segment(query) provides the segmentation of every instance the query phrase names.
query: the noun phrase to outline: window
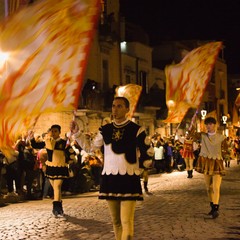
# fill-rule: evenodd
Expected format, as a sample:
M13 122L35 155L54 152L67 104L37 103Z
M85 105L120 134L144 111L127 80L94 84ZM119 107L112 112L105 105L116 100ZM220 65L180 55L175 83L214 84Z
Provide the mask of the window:
M125 75L126 83L127 84L131 83L131 79L130 75Z
M102 68L103 76L102 74L103 80L103 89L104 91L108 89L109 87L109 67L108 60L103 60L102 64Z
M143 71L140 71L138 84L142 86L142 93L147 94L148 92L148 87L147 76L147 72Z

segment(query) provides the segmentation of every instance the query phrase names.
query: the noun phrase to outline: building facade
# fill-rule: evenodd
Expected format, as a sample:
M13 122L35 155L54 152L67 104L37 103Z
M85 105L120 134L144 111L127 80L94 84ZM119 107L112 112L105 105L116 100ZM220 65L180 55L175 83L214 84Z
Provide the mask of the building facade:
M69 123L72 119L76 119L84 132L96 132L104 120L110 117L111 107L116 87L130 83L141 85L143 90L137 109L132 119L140 124L145 126L149 135L153 135L156 130L166 136L174 133L175 126L164 124L162 120L167 117L167 109L165 99L165 91L166 81L164 71L164 67L168 64L179 63L184 56L190 51L202 43L195 41L169 42L161 43L157 46L150 46L147 34L139 27L125 21L124 17L120 15L119 8L119 1L113 0L101 0L101 12L98 27L92 43L81 91L79 93L79 105L76 112L54 113L48 116L44 115L40 117L35 127L37 132L41 133L46 131L50 124L58 123L63 127L62 133L68 132ZM214 70L206 90L199 111L204 108L208 113L216 109L218 121L221 122L221 117L228 114L227 67L221 53L215 65ZM184 132L185 131L192 116L191 114L186 117L185 123L180 125ZM6 8L2 7L1 12Z

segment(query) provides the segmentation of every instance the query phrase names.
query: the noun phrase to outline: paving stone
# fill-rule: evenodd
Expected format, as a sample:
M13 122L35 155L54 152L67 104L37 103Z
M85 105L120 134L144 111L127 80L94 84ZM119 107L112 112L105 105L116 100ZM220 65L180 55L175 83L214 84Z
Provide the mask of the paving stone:
M210 209L203 178L201 174L194 172L192 180L186 177L186 171L180 172L174 172L170 174L154 174L149 176L149 189L154 195L144 195L144 202L137 202L135 217L135 240L143 240L147 239L151 240L183 240L240 239L240 180L239 176L240 166L236 164L236 161L231 161L231 167L226 169L227 174L223 179L221 190L219 218L213 219L207 215ZM39 239L78 240L88 239L91 240L97 239L106 240L114 239L111 220L106 202L97 199L97 192L91 192L63 198L63 205L66 216L66 220L56 218L52 216L52 200L43 200L13 203L9 203L5 206L0 207L0 240L28 239L33 240Z

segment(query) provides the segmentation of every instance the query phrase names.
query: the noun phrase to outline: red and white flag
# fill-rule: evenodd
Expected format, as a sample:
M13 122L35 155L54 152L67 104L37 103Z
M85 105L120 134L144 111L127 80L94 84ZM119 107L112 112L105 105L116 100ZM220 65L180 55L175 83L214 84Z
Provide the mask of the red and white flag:
M194 108L198 108L200 104L206 87L211 76L212 71L220 50L223 42L212 42L204 45L193 50L187 54L179 64L166 66L165 70L166 78L166 103L168 107L168 117L163 121L171 123L180 123L184 117L190 107Z
M77 108L83 77L87 62L90 45L95 29L100 9L100 0L43 0L22 9L4 20L0 25L0 113L0 148L5 154L9 155L10 148L13 144L16 136L33 127L41 113L73 110Z

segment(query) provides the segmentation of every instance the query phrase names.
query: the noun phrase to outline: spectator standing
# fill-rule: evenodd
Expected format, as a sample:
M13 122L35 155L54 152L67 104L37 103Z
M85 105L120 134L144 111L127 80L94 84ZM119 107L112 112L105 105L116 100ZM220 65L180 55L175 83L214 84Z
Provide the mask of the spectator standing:
M238 136L234 141L234 146L236 155L237 163L238 165L240 162L240 137Z
M156 173L164 172L165 170L165 166L164 151L165 153L164 147L159 140L154 147L154 166L156 170Z
M24 188L25 183L26 169L28 169L28 161L24 161L26 160L25 158L24 151L27 144L28 139L28 134L29 133L25 132L17 139L15 146L14 147L17 152L18 150L18 166L17 168L18 174L20 178L20 189L16 190L18 191L17 193L23 197L25 197L25 192L23 186Z
M21 189L21 181L19 167L18 157L18 153L16 150L15 153L11 158L4 158L3 163L5 164L6 168L6 176L7 188L8 192L6 196L7 197L16 197L22 192ZM14 184L15 182L16 191L15 193L14 189Z
M172 169L174 165L173 149L173 145L170 139L165 145L165 151L166 167L166 171L167 173L171 173L172 171Z
M36 161L36 157L33 149L31 146L29 141L27 141L25 145L25 147L23 153L24 158L23 163L23 169L25 174L24 177L24 183L26 184L27 194L26 199L28 200L32 200L36 198L34 196L33 198L32 192L33 182L36 177L37 177L37 173L36 169L34 169Z
M230 167L231 156L233 155L231 155L232 149L231 140L228 136L226 139L225 149L224 147L222 150L222 152L225 164L225 167Z

